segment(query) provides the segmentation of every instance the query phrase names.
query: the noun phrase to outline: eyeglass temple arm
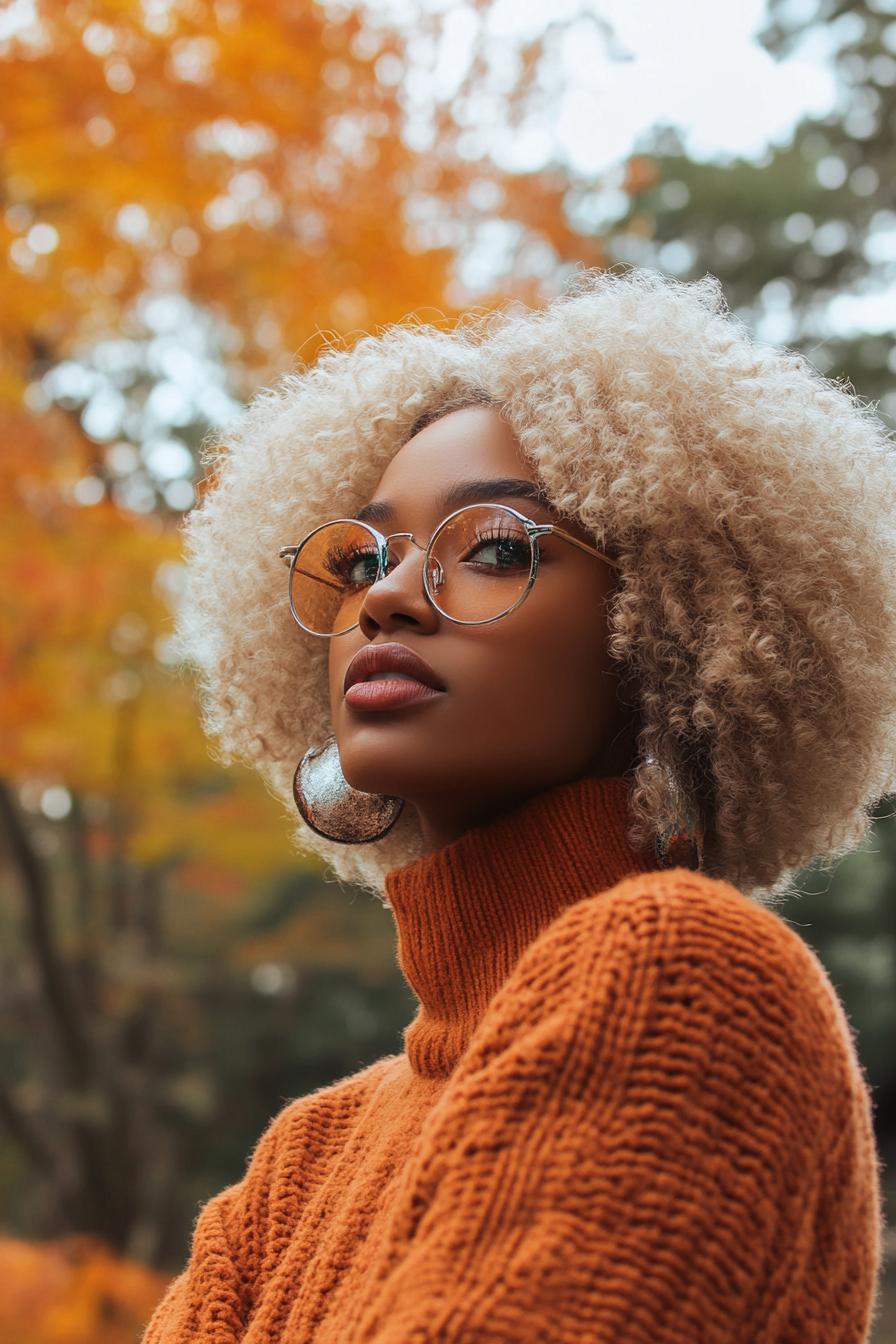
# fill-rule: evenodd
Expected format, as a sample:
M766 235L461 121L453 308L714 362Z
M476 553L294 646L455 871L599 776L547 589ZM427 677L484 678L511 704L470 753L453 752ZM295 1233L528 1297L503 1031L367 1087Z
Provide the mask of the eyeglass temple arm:
M556 525L544 525L538 530L542 534L554 534L562 537L586 552L603 559L615 568L621 568L618 562L600 550L580 540ZM280 548L278 555L283 559L288 568L292 562L292 558L299 548L294 545ZM317 579L322 582L327 583L318 575L307 575ZM327 585L335 588L339 587L338 582ZM411 535L409 534L394 534L398 535Z
M310 578L314 579L325 586L328 586L334 589L338 589L342 586L336 581L330 581L317 574L313 574L298 567L296 572L303 574ZM298 546L288 546L280 549L278 553L288 568L291 564L293 555L298 551Z
M616 568L621 568L620 563L609 556L605 553L575 537L557 525L545 525L551 534L558 535L571 542L579 548L604 560L612 566Z

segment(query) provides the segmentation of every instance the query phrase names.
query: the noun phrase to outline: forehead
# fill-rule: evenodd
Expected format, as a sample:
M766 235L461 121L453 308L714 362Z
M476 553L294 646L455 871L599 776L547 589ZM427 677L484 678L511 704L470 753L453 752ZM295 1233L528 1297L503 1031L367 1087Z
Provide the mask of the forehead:
M513 476L529 480L535 480L535 473L523 456L512 429L494 407L475 405L452 411L427 425L398 450L384 471L373 497L377 498L416 486L437 492L442 485L470 476Z
M512 429L494 407L477 405L454 410L427 425L401 447L389 463L370 499L354 516L386 531L436 526L442 516L468 503L487 499L507 502L537 521L562 522L565 529L593 544L593 537L578 521L559 514L545 494L533 467L523 455Z

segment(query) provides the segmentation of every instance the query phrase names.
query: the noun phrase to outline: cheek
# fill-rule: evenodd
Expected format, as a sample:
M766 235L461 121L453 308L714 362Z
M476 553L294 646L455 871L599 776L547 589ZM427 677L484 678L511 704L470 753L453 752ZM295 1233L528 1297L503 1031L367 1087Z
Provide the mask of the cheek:
M534 711L563 715L566 705L573 714L580 714L600 695L605 684L607 619L602 595L590 584L580 586L568 584L557 595L546 590L540 603L528 599L516 613L491 628L489 646L485 642L487 628L483 629L477 687L497 709L511 696L519 703L530 703Z

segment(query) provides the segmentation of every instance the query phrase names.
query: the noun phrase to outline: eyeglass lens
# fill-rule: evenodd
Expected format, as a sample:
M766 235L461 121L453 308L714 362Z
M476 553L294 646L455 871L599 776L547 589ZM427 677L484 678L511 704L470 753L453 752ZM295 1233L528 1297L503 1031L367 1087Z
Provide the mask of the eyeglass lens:
M434 605L445 615L459 622L480 622L497 618L515 605L528 585L533 563L532 547L524 525L509 509L493 504L472 504L441 525L431 547L425 579ZM311 533L300 547L290 576L292 605L303 626L316 633L332 635L346 632L357 623L366 592L378 578L379 558L375 538L367 528L356 522L335 521ZM413 545L406 537L389 542L389 572Z

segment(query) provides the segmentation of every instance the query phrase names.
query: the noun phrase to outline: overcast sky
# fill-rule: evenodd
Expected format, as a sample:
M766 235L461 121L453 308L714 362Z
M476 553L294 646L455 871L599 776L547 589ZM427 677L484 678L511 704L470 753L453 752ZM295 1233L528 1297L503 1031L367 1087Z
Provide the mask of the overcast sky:
M495 38L494 49L543 33L549 21L565 21L584 11L609 22L614 38L609 43L596 23L583 19L568 28L561 44L552 95L525 134L516 133L500 155L507 165L522 169L535 166L558 149L576 171L596 172L626 157L641 134L657 123L680 126L689 152L696 157L759 156L769 143L786 140L801 114L824 114L836 100L836 84L826 59L830 37L822 28L797 55L777 63L756 40L766 16L766 0L552 0L547 9L542 0L497 0L488 13L487 33ZM434 79L421 93L449 98L461 77L478 27L474 9L457 0L368 0L368 12L381 22L397 19L411 26L421 10L441 13L442 39ZM814 11L814 0L790 0L791 12Z

